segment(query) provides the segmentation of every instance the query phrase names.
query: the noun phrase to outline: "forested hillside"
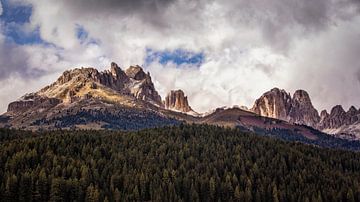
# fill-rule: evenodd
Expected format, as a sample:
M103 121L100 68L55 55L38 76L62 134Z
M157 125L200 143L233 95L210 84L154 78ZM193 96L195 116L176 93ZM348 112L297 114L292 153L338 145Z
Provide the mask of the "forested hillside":
M0 201L150 201L314 201L360 201L360 154L355 152L320 148L297 143L292 143L242 132L237 129L227 129L219 127L203 125L182 125L177 126L143 130L136 132L94 131L58 131L38 133L10 130L0 130Z

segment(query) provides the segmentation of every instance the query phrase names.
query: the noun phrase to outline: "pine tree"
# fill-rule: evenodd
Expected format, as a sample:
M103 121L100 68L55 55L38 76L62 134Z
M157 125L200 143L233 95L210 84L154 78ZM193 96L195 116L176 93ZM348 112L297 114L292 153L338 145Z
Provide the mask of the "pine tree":
M272 194L273 198L273 202L279 202L279 197L278 199L279 196L276 184L273 184L273 189Z
M16 175L11 175L11 176L7 178L6 183L5 192L6 200L9 201L18 201L18 177L17 179Z
M21 176L19 184L19 201L31 201L32 199L32 182L31 178L30 173L26 172Z
M119 190L118 189L117 187L114 192L114 198L115 202L120 202L121 198L121 194Z
M349 189L347 193L346 198L348 202L355 202L354 194L353 193L352 189Z
M234 194L234 197L236 201L243 201L243 199L244 199L240 190L240 187L238 186L236 186Z
M50 201L54 202L58 202L63 201L65 200L64 193L64 188L62 183L62 179L58 178L53 178L51 184L50 197Z
M98 187L93 187L95 186L91 183L86 190L86 201L91 202L98 202L100 199L100 194L98 189L96 188Z
M210 197L213 201L215 199L216 191L216 183L214 178L212 177L211 176L209 183L209 191Z

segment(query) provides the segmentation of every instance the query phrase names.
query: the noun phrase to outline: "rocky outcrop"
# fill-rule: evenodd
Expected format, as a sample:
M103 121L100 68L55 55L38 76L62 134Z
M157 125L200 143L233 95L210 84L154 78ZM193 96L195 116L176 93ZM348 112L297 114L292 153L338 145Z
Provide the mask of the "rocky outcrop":
M279 119L284 120L292 123L303 124L314 127L319 122L320 118L317 111L313 106L311 102L310 98L307 92L303 90L297 90L292 97L285 90L281 90L277 88L275 88L264 94L258 99L256 100L254 105L251 110L259 115Z
M162 106L161 98L154 86L149 73L146 74L140 66L131 66L125 72L115 63L111 63L110 70L107 70L100 72L94 68L77 68L73 70L66 71L59 77L57 81L50 85L39 91L38 94L45 97L53 97L67 101L78 100L78 97L82 97L83 95L78 96L77 94L87 87L94 89L99 86L103 86L115 91L120 94L133 96L137 99L149 102L155 105Z
M145 100L143 101L148 101L158 106L162 106L161 96L158 93L155 88L151 78L150 73L146 74L140 66L131 66L126 70L126 74L130 81L128 84L128 89L132 95L133 95L138 99Z
M126 75L130 78L137 80L142 80L146 78L147 76L141 67L137 65L138 66L130 66L126 71Z
M318 128L322 130L327 129L335 129L348 125L354 124L360 121L360 110L357 110L353 105L346 113L345 111L341 105L336 105L338 106L333 107L330 113L331 114L324 114L324 116L320 122L318 126Z
M320 120L320 117L317 110L315 109L307 92L303 90L297 90L294 94L292 100L292 106L289 115L290 122L307 125L312 127L316 127L316 126Z
M264 93L260 98L256 100L254 105L251 110L252 111L259 115L274 118L285 120L289 119L288 118L288 115L291 109L292 105L292 100L290 94L288 94L285 90L281 90L277 88L274 88L268 92Z
M185 112L185 113L193 111L191 107L189 106L187 98L182 90L172 90L166 97L164 103L166 109L174 110L176 111Z
M19 100L13 102L8 105L8 112L12 112L15 113L28 110L29 109L36 107L39 108L50 108L55 106L61 103L61 100L54 98L42 97L35 94L27 94L19 99Z
M313 106L309 94L303 90L297 90L292 97L286 91L275 88L270 91L262 95L255 103L251 110L257 114L268 117L284 120L293 123L307 125L324 132L339 135L340 133L343 137L348 136L360 138L360 111L353 106L346 112L340 104L332 108L330 115L325 109L319 115L317 110Z

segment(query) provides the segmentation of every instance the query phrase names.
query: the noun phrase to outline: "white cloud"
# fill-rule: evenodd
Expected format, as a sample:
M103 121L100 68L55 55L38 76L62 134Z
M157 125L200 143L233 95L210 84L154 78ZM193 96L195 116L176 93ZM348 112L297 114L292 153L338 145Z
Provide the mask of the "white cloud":
M349 0L325 0L313 1L281 0L265 2L261 0L242 0L206 1L174 0L170 1L160 0L149 1L141 0L124 1L106 0L101 1L39 0L16 0L33 5L33 14L27 27L33 29L39 26L41 38L58 47L48 47L39 45L11 46L12 51L19 57L13 56L13 61L18 61L7 68L1 67L0 71L7 73L5 78L18 74L17 80L23 77L31 79L25 72L41 71L43 76L38 83L44 85L63 70L79 66L93 66L103 69L113 60L123 67L144 62L147 47L156 50L172 50L181 48L195 52L203 52L206 58L200 68L189 65L177 66L171 63L165 65L155 62L144 68L150 71L157 87L163 97L171 89L181 88L188 94L191 106L200 112L224 105L244 105L251 106L255 99L264 92L276 86L293 91L299 87L308 90L318 108L328 108L333 105L341 103L347 106L359 100L359 67L357 57L360 38L358 26L359 22L358 5ZM97 39L99 43L94 44L80 43L76 35L76 28L80 24L89 34L89 38ZM4 49L6 43L0 43L0 50ZM17 94L10 94L11 99L16 99ZM2 102L0 108L5 109L7 105ZM27 90L37 90L33 88Z

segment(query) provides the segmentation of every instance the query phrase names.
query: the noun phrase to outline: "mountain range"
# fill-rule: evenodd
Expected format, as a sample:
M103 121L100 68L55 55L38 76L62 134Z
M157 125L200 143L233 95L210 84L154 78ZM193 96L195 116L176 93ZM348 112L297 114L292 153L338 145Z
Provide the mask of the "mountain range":
M163 100L155 88L149 72L145 72L140 66L131 66L125 70L121 69L116 63L111 63L109 70L101 72L94 68L78 68L66 71L53 83L34 93L30 93L9 104L7 112L0 116L0 127L36 130L73 129L111 129L134 130L145 128L179 124L183 122L236 127L246 130L266 134L286 134L304 138L309 141L318 139L329 133L333 136L347 139L356 140L360 138L360 110L352 106L347 112L339 105L334 107L330 113L323 111L319 114L312 104L309 94L303 90L297 90L292 97L287 91L275 88L265 93L256 101L251 109L235 107L229 108L218 108L209 113L201 114L194 111L189 104L187 97L181 89L171 90Z

